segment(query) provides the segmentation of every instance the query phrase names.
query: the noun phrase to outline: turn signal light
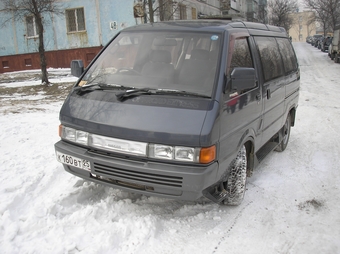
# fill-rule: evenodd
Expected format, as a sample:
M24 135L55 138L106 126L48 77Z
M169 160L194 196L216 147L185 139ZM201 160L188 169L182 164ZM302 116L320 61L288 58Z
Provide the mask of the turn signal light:
M211 162L215 160L216 158L216 147L215 145L210 147L205 148L201 148L200 153L199 162L203 164L206 164Z

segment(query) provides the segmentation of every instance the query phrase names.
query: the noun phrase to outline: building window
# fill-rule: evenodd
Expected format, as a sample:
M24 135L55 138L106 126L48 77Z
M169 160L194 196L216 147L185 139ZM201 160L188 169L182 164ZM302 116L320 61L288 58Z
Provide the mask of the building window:
M197 19L197 12L196 8L192 8L192 19Z
M25 66L32 66L32 60L30 59L24 59L25 63Z
M38 31L35 18L33 17L35 16L27 16L26 19L27 36L27 38L32 37L37 37L39 33L38 32Z
M85 23L84 12L84 8L79 8L75 9L70 9L66 10L67 31L68 32L74 32L85 31Z
M2 64L3 68L9 68L9 62L7 61L2 61Z
M187 19L186 6L187 5L180 4L178 5L179 7L180 20L185 20Z

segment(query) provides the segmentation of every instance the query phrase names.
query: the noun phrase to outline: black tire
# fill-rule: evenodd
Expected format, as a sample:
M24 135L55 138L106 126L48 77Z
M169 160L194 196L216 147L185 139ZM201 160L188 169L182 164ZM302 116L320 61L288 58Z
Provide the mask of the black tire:
M330 58L331 56L331 60L334 60L334 53L331 53Z
M291 125L291 118L289 112L285 123L283 127L280 131L282 132L283 138L281 142L277 147L275 150L275 151L279 152L283 152L286 148L287 147L290 135Z
M339 55L337 54L335 54L334 57L334 63L339 63L339 57L338 59Z
M230 173L228 179L224 183L224 187L227 193L226 197L223 201L223 204L228 205L233 205L233 206L241 204L243 200L246 188L247 168L247 154L246 147L243 145L236 157L231 163L229 167Z

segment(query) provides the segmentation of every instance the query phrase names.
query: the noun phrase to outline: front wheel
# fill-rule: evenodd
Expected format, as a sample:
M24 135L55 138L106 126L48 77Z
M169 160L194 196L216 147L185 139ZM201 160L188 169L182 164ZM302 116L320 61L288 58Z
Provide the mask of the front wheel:
M288 144L289 139L290 135L291 123L291 118L289 112L285 123L282 129L281 129L283 137L281 142L277 147L275 150L276 151L281 152L285 150Z
M222 202L226 205L240 205L243 200L246 188L247 166L247 156L246 147L243 145L236 157L231 163L229 167L230 173L228 179L223 183L226 191L226 198Z

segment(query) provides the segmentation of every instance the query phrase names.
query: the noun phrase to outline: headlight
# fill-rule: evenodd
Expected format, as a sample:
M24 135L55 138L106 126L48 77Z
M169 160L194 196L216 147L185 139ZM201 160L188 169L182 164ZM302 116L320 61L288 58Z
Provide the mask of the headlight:
M149 144L149 157L154 158L172 160L182 161L195 162L199 162L199 160L200 148L185 147L179 146L171 146L155 144Z
M76 130L76 142L82 144L87 145L88 143L88 133L83 131L80 131Z
M88 133L83 131L77 130L74 129L69 127L61 126L60 129L60 134L59 134L61 138L74 142L85 145L89 144L88 143Z
M72 128L67 127L63 127L62 126L61 137L70 141L71 141L75 142L76 138L76 130Z
M155 144L150 144L149 147L149 157L163 159L172 160L174 157L174 150L172 146L161 145Z
M182 147L176 146L175 149L175 160L185 161L198 162L199 158L199 149L197 148L186 147Z

